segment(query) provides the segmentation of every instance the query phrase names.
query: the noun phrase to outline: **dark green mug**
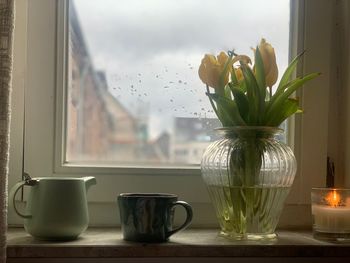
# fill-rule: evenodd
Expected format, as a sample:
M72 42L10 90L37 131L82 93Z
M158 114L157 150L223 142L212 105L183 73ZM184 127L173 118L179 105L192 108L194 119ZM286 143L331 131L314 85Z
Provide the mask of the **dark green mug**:
M183 201L178 201L178 197L173 194L155 194L133 193L123 193L118 196L118 202L120 214L122 232L124 240L140 242L165 242L172 235L188 226L192 220L193 214L191 206L187 203ZM174 208L179 205L185 208L187 214L185 222L177 228L173 229Z

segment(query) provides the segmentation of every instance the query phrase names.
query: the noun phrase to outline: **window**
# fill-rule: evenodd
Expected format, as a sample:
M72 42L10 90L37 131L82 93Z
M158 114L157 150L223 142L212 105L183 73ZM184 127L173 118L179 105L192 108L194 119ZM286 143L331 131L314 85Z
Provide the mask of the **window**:
M92 1L70 0L68 4L68 48L67 84L66 101L67 119L64 126L66 133L65 164L78 164L79 162L104 163L119 166L128 165L135 166L156 165L199 165L202 155L188 154L198 148L206 148L217 136L212 130L220 126L205 94L205 87L199 79L197 71L204 53L234 48L239 53L254 55L250 47L256 45L262 36L274 44L280 68L286 68L288 61L289 31L289 1L262 1L257 0L241 1L222 0L214 4L213 0L183 0L175 2L171 0ZM250 11L254 19L246 15ZM220 19L211 14L220 14ZM235 11L239 6L240 12Z
M202 153L204 143L212 138L211 134L197 132L204 124L194 115L181 115L182 103L170 109L174 123L180 126L191 122L193 134L179 133L168 141L177 140L176 146L169 154L169 158L179 155L180 160L172 163L166 159L164 163L147 160L139 164L127 163L118 156L117 168L114 156L111 162L100 161L106 158L96 158L89 155L75 155L85 146L72 144L81 135L77 124L78 108L82 92L77 88L81 84L82 68L74 64L72 58L66 60L66 54L78 54L75 45L65 30L69 27L67 1L55 1L34 0L21 4L27 12L28 24L25 19L18 19L17 23L22 23L28 43L15 49L27 51L16 53L25 60L23 77L25 81L17 85L15 109L16 113L12 124L15 128L12 138L15 142L12 151L20 152L22 148L21 140L23 95L21 90L25 83L26 97L26 122L24 170L34 177L49 176L79 176L90 174L97 176L98 185L90 190L89 196L91 203L92 223L115 224L115 200L118 193L125 192L173 192L193 205L197 215L193 224L202 225L215 225L214 215L207 215L211 208L205 187L200 178L200 172L197 165L198 155ZM166 80L175 86L183 87L195 81L198 83L192 87L199 97L204 95L203 85L196 80L189 80L193 77L197 79L196 67L204 53L210 51L217 53L212 48L225 48L222 43L233 44L241 42L236 39L245 39L253 46L263 35L276 46L280 42L272 37L279 34L274 28L283 28L284 40L291 36L290 52L293 56L305 48L309 51L298 73L316 71L329 72L329 61L319 59L330 52L329 42L323 40L330 36L331 28L330 3L324 2L315 6L313 2L291 1L291 30L285 27L289 20L289 15L278 10L277 5L289 7L288 1L264 1L265 8L251 8L244 6L238 14L236 6L229 14L229 20L246 13L245 19L254 17L255 25L268 21L267 25L260 28L255 27L233 34L227 42L216 37L204 37L209 43L190 54L199 54L191 58L191 62L176 65L171 69L172 77ZM321 185L325 176L325 162L327 151L327 120L320 120L320 116L327 116L328 107L319 109L318 104L328 105L328 82L323 79L314 81L302 92L303 108L309 112L291 124L291 136L298 160L299 170L290 199L291 205L308 203L310 185ZM94 70L93 77L97 83L112 93L109 99L118 101L118 82L113 77L116 73L109 70L107 60L100 59L95 52L99 46L93 48L89 41L88 31L83 28L85 45L89 47L90 70ZM135 125L128 121L124 122L105 116L103 121L112 128L120 128L122 134L130 135L130 127L136 128L135 139L149 143L155 138L150 135L149 123L141 122ZM12 160L12 167L11 181L20 178L21 155ZM276 50L278 54L284 54L284 59L278 67L284 68L287 63L288 53L288 42L282 42L282 50ZM80 23L93 23L86 21L79 13L79 3L88 5L97 4L97 1L74 1ZM117 143L109 146L111 151L130 151L130 145ZM136 90L134 96L126 99L119 106L130 110L138 110L128 105L128 100L138 99L140 91ZM143 71L137 70L133 76L137 82L145 83L149 80L138 78L138 72L143 76L147 74L146 66L142 66ZM266 11L270 11L284 22L276 23L272 15L263 14L263 19L256 22L258 15ZM233 1L228 1L220 6L218 14L223 15ZM235 48L241 52L249 54L249 44L243 43ZM192 74L176 77L183 65ZM188 105L183 106L190 112L201 111L202 104L197 109L190 109ZM314 29L319 27L321 16L324 24L322 32ZM222 28L233 31L232 26L219 24ZM198 14L204 16L204 12L194 12L194 18L199 19ZM89 132L106 132L93 127ZM200 24L199 29L205 31L210 29ZM198 2L194 1L183 1L190 5ZM161 90L168 90L162 81ZM191 156L185 160L189 163L182 161L184 155ZM101 120L92 113L87 116ZM316 95L313 86L317 87L319 91ZM98 70L104 70L106 74L101 74ZM102 41L101 45L111 45ZM181 7L180 2L176 1L176 5ZM157 72L151 76L156 79ZM108 19L100 15L99 19ZM252 2L244 1L244 5ZM272 8L266 8L269 3ZM68 83L69 89L64 89ZM226 20L219 19L218 23ZM203 97L202 102L207 100ZM97 106L103 108L102 104Z

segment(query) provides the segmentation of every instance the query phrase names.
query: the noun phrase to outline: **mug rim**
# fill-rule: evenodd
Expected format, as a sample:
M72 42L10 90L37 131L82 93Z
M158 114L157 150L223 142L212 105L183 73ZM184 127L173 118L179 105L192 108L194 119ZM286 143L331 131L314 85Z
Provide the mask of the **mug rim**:
M178 196L174 194L168 193L122 193L118 195L118 198L177 198Z

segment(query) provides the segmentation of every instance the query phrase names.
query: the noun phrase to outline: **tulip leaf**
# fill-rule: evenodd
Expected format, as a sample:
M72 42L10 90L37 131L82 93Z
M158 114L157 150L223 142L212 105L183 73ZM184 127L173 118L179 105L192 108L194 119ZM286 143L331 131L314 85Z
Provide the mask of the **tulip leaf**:
M300 79L293 81L291 85L282 93L277 97L275 99L271 104L268 111L266 113L266 117L269 118L271 114L272 116L274 111L278 111L282 106L284 102L288 99L290 95L303 85L307 81L311 80L320 75L320 73L311 73Z
M239 88L243 93L246 93L247 91L247 87L245 81L243 81L245 80L241 81L237 84L239 85L233 85Z
M214 102L211 97L210 95L209 97L210 91L209 92L209 87L210 86L206 85L206 89L207 89L206 95L208 96L210 103L216 115L218 116L218 112Z
M260 97L261 95L264 99L265 100L266 93L266 89L265 72L263 61L259 48L260 47L256 47L255 56L255 72L256 80L260 89Z
M294 114L302 111L299 107L299 103L297 99L292 98L288 98L281 106L279 109L273 112L269 115L269 119L266 124L268 126L279 126L283 121L289 117Z
M218 109L222 110L222 114L219 112L218 118L219 117L220 121L224 120L225 124L223 122L223 126L245 126L246 124L239 113L239 111L235 102L235 101L230 100L217 94L211 94L206 94L210 97L217 103ZM225 115L223 116L219 116L219 115Z
M247 98L250 106L249 111L249 115L248 117L249 123L254 123L258 125L260 124L261 114L264 110L264 103L265 97L262 97L255 77L252 71L246 64L242 63L241 62L241 67L247 89Z
M226 98L232 100L231 91L231 90L229 85L226 85L224 89L224 94Z
M230 86L231 90L234 97L234 101L235 101L238 108L240 114L243 119L247 122L247 118L249 111L249 103L247 98L243 91L239 88L235 86Z
M273 105L275 101L283 92L279 92L281 93L276 93L267 101L266 102L266 112L270 112L269 111L271 107L271 105ZM297 78L289 82L284 86L283 90L289 89L288 88L296 83L301 80L301 78Z
M303 52L294 58L285 71L281 79L275 94L277 94L277 95L282 92L283 92L290 79L292 74L296 68L298 62L300 58L304 55L305 51Z

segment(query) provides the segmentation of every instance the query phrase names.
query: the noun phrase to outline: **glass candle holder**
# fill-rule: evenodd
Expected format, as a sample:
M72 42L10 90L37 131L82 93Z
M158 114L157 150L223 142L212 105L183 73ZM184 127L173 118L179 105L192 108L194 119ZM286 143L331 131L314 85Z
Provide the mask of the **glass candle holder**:
M324 188L312 188L311 196L312 204L313 230L314 238L334 242L350 242L350 189Z

